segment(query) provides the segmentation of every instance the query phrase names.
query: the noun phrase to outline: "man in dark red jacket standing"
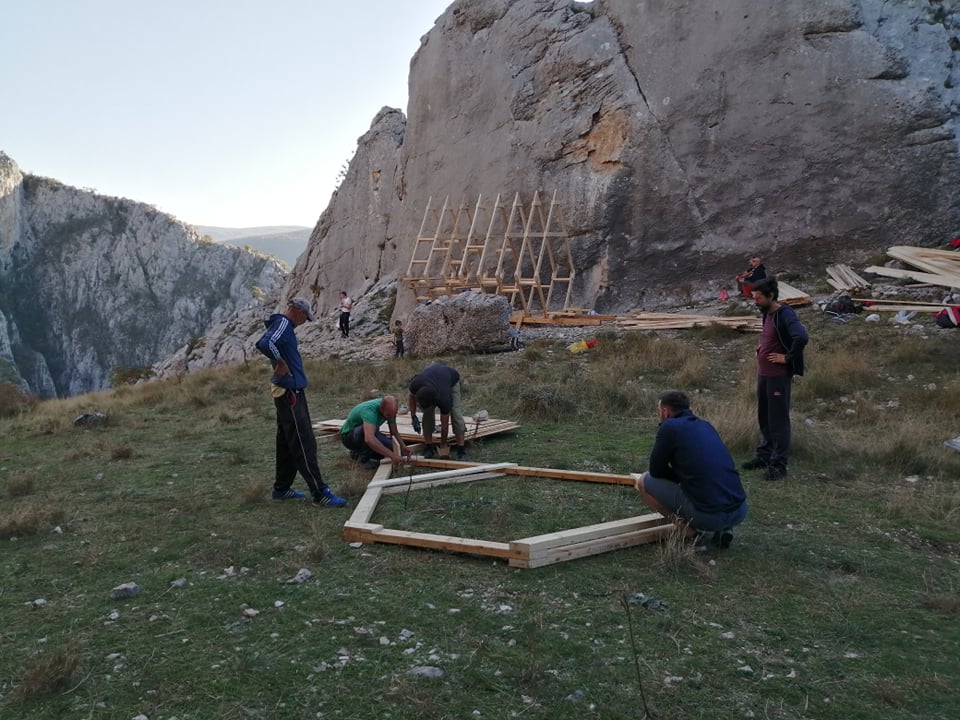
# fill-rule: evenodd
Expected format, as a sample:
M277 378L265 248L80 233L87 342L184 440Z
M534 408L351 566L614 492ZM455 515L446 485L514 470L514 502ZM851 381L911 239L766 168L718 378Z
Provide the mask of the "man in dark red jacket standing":
M741 466L747 470L764 468L766 480L778 480L787 477L791 437L790 414L792 377L804 374L803 350L809 340L807 332L791 306L779 304L777 279L768 277L754 286L752 292L755 304L762 311L763 323L760 341L757 348L758 373L757 380L758 421L762 438L753 458Z

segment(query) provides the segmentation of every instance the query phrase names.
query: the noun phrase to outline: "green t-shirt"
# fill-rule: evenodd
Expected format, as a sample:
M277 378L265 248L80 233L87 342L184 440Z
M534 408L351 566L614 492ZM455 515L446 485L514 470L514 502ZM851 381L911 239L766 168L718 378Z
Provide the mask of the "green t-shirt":
M345 435L364 423L372 423L377 429L387 420L380 412L380 406L383 398L375 398L356 405L350 412L343 424L340 433Z

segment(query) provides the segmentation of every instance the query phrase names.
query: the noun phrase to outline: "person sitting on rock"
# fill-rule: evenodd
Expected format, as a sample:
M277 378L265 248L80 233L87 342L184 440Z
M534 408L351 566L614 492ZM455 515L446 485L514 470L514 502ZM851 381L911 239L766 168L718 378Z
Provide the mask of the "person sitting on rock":
M759 255L749 258L749 265L747 269L737 275L735 279L737 283L738 289L742 296L748 298L752 298L752 287L761 280L766 278L766 270Z

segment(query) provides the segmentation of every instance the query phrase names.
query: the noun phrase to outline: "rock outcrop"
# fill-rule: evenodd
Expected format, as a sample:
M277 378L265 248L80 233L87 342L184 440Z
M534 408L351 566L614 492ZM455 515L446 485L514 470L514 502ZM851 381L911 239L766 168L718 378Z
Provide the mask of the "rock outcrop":
M275 260L236 248L201 242L197 231L152 207L125 199L107 197L64 185L54 180L22 174L12 160L0 152L0 381L10 382L41 397L67 396L108 387L112 373L120 369L149 367L195 337L203 336L212 322L223 321L241 309L260 304L269 293L276 294L286 277Z
M303 295L331 311L341 287L358 299L372 286L404 276L428 199L522 194L527 202L535 190L558 191L578 268L571 304L607 312L669 304L679 298L715 296L751 254L761 253L772 270L816 271L834 261L854 262L893 244L935 244L955 236L960 226L960 169L956 128L960 105L960 13L956 0L932 3L865 0L788 3L781 0L733 0L719 4L614 0L580 3L567 0L458 0L440 17L411 62L408 117L387 107L377 115L293 272L284 295ZM416 301L401 281L395 306L398 317L408 316Z
M509 346L511 305L506 297L474 292L465 292L451 297L443 297L433 302L417 306L405 325L405 350L413 356L432 357L463 351L474 352L496 347Z

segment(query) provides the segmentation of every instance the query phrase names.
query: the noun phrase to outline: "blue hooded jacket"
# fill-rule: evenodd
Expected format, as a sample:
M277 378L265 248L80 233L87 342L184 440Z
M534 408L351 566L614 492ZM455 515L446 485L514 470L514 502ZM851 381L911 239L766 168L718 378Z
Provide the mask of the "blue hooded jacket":
M290 390L304 389L308 385L303 366L302 358L298 350L298 343L295 333L295 327L288 317L282 314L273 314L265 322L267 330L263 336L256 342L256 348L271 360L273 367L281 359L286 363L291 375L280 376L274 375L271 379L272 383Z

